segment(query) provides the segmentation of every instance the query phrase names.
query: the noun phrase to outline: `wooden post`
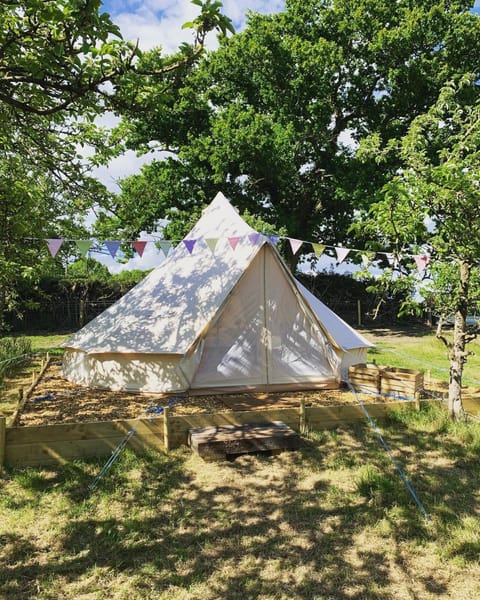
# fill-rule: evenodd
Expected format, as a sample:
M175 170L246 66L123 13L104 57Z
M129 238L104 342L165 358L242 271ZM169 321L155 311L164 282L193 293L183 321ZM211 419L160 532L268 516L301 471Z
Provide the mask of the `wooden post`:
M414 397L415 405L415 409L418 411L420 411L420 392L415 392Z
M357 321L358 321L357 325L360 326L362 325L361 312L361 301L359 300L357 300Z
M19 404L23 401L24 395L24 390L23 388L19 388L18 392L19 398Z
M299 417L300 433L302 435L306 433L306 420L305 403L305 399L302 397L300 401L299 413Z
M169 437L169 409L168 407L164 407L163 417L164 419L164 447L166 452L168 452L170 448Z
M3 468L5 459L6 447L6 417L0 415L0 472Z

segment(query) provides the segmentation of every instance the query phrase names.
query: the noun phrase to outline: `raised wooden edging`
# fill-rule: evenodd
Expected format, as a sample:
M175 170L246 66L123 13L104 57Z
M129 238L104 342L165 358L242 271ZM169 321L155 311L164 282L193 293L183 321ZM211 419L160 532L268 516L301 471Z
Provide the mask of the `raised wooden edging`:
M121 420L105 422L93 422L25 427L4 427L0 421L0 458L4 457L5 464L9 466L20 467L56 464L77 459L109 456L132 428L136 427L136 433L129 442L129 447L138 452L148 449L173 449L187 443L188 431L193 428L232 425L241 425L247 423L263 424L273 421L282 421L296 431L334 428L340 425L365 421L365 416L360 406L354 404L325 407L306 407L302 409L277 409L273 410L207 413L199 413L188 415L160 417L138 420ZM372 417L378 420L385 418L389 410L396 409L405 406L405 402L393 402L389 403L373 403L365 406Z

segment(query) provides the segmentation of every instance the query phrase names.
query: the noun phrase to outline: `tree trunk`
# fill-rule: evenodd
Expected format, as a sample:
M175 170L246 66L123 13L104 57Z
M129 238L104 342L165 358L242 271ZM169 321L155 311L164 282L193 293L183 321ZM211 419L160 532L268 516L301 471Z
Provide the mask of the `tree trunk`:
M468 308L469 287L470 279L470 264L465 261L461 261L460 268L459 295L455 314L454 335L453 343L450 353L450 365L449 388L448 404L449 412L453 419L457 420L464 417L464 411L462 401L462 383L463 369L467 358L467 354L465 350L466 344L466 319Z

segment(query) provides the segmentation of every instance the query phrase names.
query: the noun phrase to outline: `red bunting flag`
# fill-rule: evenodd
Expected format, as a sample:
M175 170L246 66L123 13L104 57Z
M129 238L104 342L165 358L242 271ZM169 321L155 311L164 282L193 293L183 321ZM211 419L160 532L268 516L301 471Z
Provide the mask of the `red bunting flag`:
M142 257L147 243L146 241L142 241L138 240L140 241L134 241L132 242L132 246L141 258Z

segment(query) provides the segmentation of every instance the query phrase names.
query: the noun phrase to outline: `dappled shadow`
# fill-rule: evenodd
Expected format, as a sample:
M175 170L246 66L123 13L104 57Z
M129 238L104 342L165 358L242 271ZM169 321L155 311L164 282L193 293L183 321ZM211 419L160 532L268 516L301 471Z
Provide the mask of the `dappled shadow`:
M139 460L129 453L125 458L128 467L112 472L102 481L97 494L82 502L78 494L96 463L87 463L83 473L78 465L58 470L56 474L22 481L34 494L52 494L60 484L72 502L69 516L59 532L56 551L41 561L34 543L27 548L28 534L15 538L19 548L27 549L22 559L11 551L0 556L0 590L11 599L33 597L36 585L56 581L68 597L70 585L79 596L91 592L86 574L93 569L108 569L109 578L132 578L135 593L149 597L227 598L232 600L258 597L311 599L321 597L343 600L353 599L395 598L399 588L413 597L448 594L448 581L421 569L405 558L405 543L419 547L427 540L434 540L457 516L476 512L478 487L477 456L463 455L461 467L454 459L432 467L424 458L429 453L453 456L460 450L455 443L442 449L434 435L421 434L424 442L421 455L415 455L414 444L418 436L397 424L388 428L388 437L399 461L405 465L411 481L437 525L433 527L424 520L376 440L365 426L345 427L333 432L310 432L299 451L283 453L276 457L242 456L231 462L209 464L181 449L167 455L152 453ZM378 469L391 487L359 493L352 475L368 463ZM475 560L475 543L465 539L454 551L466 560ZM114 595L107 580L95 589L100 598ZM110 512L104 504L107 497L114 507ZM15 587L19 580L26 583L22 591ZM378 534L379 522L386 532Z

